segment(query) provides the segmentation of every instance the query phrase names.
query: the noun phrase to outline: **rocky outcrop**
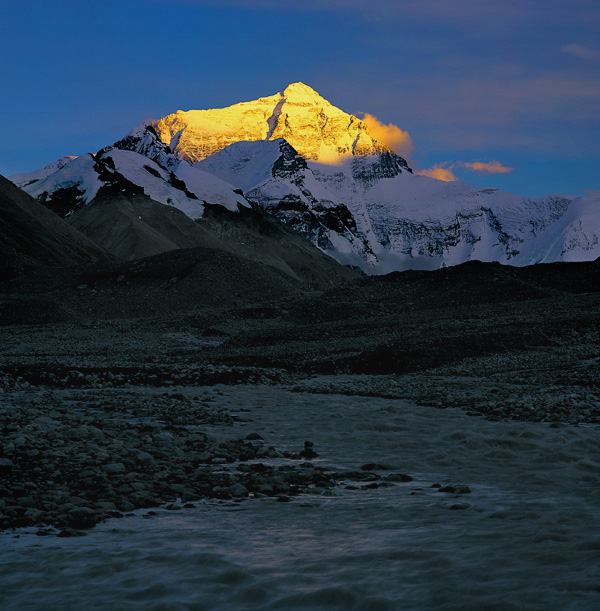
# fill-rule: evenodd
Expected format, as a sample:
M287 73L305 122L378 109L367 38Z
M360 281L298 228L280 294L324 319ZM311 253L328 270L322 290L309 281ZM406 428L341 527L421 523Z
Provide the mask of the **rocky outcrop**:
M150 124L142 124L133 129L126 137L116 142L111 146L102 149L101 153L105 153L115 149L126 150L136 152L150 159L165 169L174 171L180 165L181 161L173 155L170 147L162 142L155 130Z

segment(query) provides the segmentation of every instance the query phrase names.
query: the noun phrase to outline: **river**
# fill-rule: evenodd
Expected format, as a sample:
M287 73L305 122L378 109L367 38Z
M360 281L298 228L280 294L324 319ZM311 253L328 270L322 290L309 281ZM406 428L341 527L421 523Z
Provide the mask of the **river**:
M208 427L209 434L235 438L256 430L278 450L299 451L309 439L320 456L311 462L325 467L356 470L366 463L379 463L390 473L408 473L414 481L365 490L362 485L336 488L334 495L304 494L285 504L268 497L240 501L197 501L194 508L171 511L160 509L150 516L147 510L99 525L85 536L73 538L37 537L31 529L0 534L0 609L12 609L207 609L338 609L342 610L431 609L600 609L600 428L596 425L549 425L544 423L494 422L453 409L441 410L388 399L293 392L283 387L223 386L202 390L223 407L243 418L233 426ZM469 494L442 492L433 484L469 486Z

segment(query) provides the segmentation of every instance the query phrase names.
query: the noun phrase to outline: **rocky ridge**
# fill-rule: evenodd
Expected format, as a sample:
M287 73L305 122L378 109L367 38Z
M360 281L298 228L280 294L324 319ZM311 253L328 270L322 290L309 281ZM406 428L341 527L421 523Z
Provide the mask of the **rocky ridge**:
M61 266L96 261L110 256L108 252L47 209L4 177L0 175L0 251L2 256L0 263L0 281L13 278L33 270L41 266Z
M238 189L218 178L174 157L167 146L160 142L151 126L144 126L131 132L124 138L94 154L89 153L75 158L70 158L63 164L56 165L51 174L41 175L37 172L12 176L24 186L24 190L62 217L68 217L97 198L147 196L160 203L177 208L193 219L201 218L205 203L222 206L228 210L237 211L239 207L250 207L249 203Z

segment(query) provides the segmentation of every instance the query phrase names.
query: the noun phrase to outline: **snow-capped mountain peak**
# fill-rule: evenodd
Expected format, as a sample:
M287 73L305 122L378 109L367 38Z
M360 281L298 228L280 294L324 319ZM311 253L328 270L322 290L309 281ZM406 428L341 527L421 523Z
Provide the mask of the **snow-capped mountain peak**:
M220 109L179 111L152 123L162 142L169 146L175 155L192 163L202 160L231 144L242 141L273 140L284 138L306 159L328 164L336 164L349 157L373 154L389 153L390 149L371 135L364 122L334 106L309 86L299 82L287 86L284 90L274 95Z
M178 208L194 219L203 215L205 202L235 211L254 202L343 264L358 266L368 273L383 273L406 269L434 269L475 259L517 265L556 261L592 260L600 256L600 208L592 198L559 196L531 199L491 189L477 189L456 182L450 183L412 174L405 161L371 135L364 121L337 108L304 83L293 83L274 95L220 109L178 111L162 119L137 126L126 137L93 155L61 160L34 173L10 177L31 194L62 215L70 214L96 197L116 194L120 197L143 195Z
M345 264L358 266L368 273L383 273L407 269L434 269L471 260L494 261L521 266L539 262L589 260L600 256L600 209L588 198L553 196L534 199L517 196L494 189L477 189L457 182L449 183L403 171L402 160L392 153L351 157L334 166L305 159L284 139L276 141L236 143L194 165L228 181L235 181L242 187L247 198L258 203L281 221L292 227L332 257Z
M312 98L321 97L314 89L307 85L301 82L296 82L290 84L284 89L283 94L284 97L289 98L296 96L298 97L312 99ZM325 103L330 104L328 101L323 98L320 99Z

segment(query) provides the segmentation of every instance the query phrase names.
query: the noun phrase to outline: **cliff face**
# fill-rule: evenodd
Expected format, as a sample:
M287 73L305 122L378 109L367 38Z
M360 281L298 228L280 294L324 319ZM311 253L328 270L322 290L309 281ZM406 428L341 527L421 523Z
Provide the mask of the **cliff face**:
M311 88L301 83L293 83L282 92L250 102L244 102L222 109L179 111L151 124L161 139L179 157L193 163L206 158L235 142L248 141L286 139L305 159L331 164L338 163L345 158L357 155L366 155L390 152L388 147L371 136L365 124L358 118L344 112L327 101Z

